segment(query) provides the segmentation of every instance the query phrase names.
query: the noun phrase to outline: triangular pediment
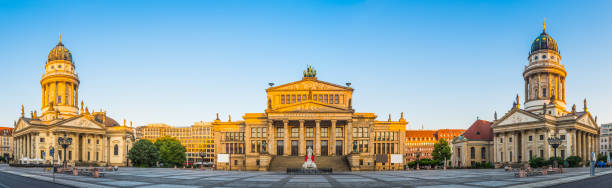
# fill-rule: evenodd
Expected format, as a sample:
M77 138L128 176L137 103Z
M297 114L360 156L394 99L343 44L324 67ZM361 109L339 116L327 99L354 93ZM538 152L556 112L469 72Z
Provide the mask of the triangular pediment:
M58 122L60 123L55 124L55 126L61 126L68 127L83 128L100 129L104 129L104 126L98 123L83 116L74 119L63 122Z
M582 124L595 128L597 128L597 124L590 114L591 113L585 113L585 114L578 118L576 121Z
M526 123L537 122L542 120L535 115L521 110L513 110L508 114L506 115L492 126L500 126L517 124Z
M298 103L296 104L279 108L272 110L275 112L350 112L346 109L325 104L317 102L310 101L306 102Z
M27 122L27 121L22 118L20 118L14 128L14 131L12 132L19 132L21 130L25 129L30 126L32 125Z
M267 89L267 91L300 91L314 90L312 91L321 90L332 90L330 91L336 90L334 91L343 90L351 90L352 88L339 85L326 82L312 79L312 80L308 79L310 80L302 80L286 84L273 87Z

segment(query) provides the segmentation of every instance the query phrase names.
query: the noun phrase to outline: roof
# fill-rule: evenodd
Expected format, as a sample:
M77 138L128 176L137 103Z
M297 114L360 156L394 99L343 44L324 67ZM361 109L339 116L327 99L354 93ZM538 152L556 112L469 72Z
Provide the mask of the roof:
M492 122L487 121L483 120L476 120L466 131L462 136L470 140L483 140L492 141L493 139L493 132L491 127L492 123Z
M434 130L407 130L406 133L406 137L435 137L434 134L438 131Z
M0 135L4 135L5 131L7 131L8 136L12 135L12 132L14 128L8 127L0 127Z
M109 117L104 114L100 113L94 115L96 121L103 124L107 127L122 126L118 123L113 119Z

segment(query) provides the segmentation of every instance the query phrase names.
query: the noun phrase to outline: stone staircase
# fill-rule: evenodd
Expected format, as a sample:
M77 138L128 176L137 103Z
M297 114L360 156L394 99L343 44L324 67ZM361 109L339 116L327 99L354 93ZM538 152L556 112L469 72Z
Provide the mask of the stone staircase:
M286 171L287 168L301 168L304 161L304 156L274 156L271 162L269 167L269 171ZM346 171L350 171L347 160L342 156L319 156L315 158L315 162L318 168L332 168L334 172Z

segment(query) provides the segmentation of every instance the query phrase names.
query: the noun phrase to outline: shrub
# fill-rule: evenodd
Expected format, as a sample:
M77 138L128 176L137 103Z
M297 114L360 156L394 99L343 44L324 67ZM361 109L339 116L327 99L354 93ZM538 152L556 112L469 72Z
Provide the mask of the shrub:
M579 167L581 164L582 158L578 156L571 156L566 159L566 160L569 165L569 167Z
M537 157L535 158L534 158L530 160L529 159L529 164L532 168L536 168L546 166L548 162L542 158L541 157Z
M565 160L563 158L559 157L551 157L548 161L547 165L554 165L554 163L555 159L556 159L558 163L556 164L561 165L563 165Z

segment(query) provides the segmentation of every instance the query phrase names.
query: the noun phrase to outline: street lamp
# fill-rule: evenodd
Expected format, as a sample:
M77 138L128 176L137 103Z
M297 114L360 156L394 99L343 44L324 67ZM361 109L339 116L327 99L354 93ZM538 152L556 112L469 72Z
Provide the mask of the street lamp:
M551 145L554 149L554 157L555 159L553 164L556 169L557 165L557 155L556 150L559 145L561 145L562 140L559 138L555 136L551 138L548 138L548 140L547 140L550 146Z
M63 137L59 137L58 139L58 143L64 150L64 155L63 159L64 167L65 168L67 167L66 160L66 156L67 150L66 152L67 147L71 145L72 143L72 138L70 138L66 137L66 133L64 133Z
M205 157L207 153L203 151L202 151L198 153L200 154L199 155L202 159L201 163L201 167L199 168L203 168L204 162L204 157Z
M417 161L416 160L417 164L417 168L415 169L419 170L419 166L420 168L419 163L421 153L420 148L418 148L416 153Z

